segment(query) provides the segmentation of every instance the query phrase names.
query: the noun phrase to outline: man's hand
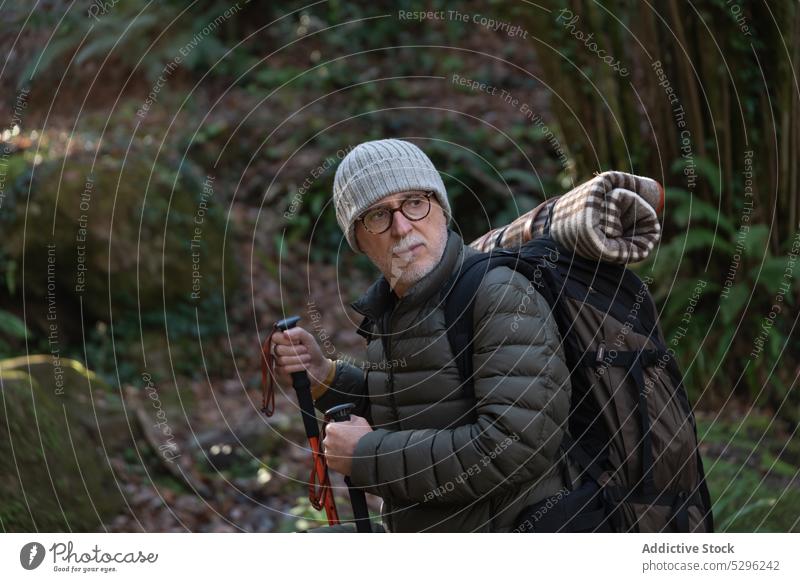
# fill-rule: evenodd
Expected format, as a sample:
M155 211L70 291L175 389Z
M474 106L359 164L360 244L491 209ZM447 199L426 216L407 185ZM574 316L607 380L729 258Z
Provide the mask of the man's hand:
M353 455L357 444L361 437L373 430L365 418L351 415L350 420L336 423L329 423L326 427L326 436L323 442L325 455L330 469L349 476L352 470Z
M313 386L322 382L327 376L334 362L325 356L313 335L301 327L295 327L282 332L277 330L272 336L276 366L275 372L278 383L285 389L292 388L291 372L306 371Z

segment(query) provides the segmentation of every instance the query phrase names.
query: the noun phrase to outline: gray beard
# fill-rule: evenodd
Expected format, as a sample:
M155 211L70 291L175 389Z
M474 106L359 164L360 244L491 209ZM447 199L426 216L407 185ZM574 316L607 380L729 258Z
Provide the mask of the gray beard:
M439 238L433 241L429 241L428 249L435 248L441 249L438 256L426 264L419 261L414 261L413 257L407 257L392 255L389 262L388 275L384 275L393 289L396 285L401 284L408 289L433 270L440 260L443 254L447 238L447 230L444 229Z

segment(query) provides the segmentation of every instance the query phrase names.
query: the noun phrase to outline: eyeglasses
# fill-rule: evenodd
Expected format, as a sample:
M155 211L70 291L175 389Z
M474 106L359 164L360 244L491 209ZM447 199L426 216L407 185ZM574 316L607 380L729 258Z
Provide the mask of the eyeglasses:
M382 234L392 226L394 214L398 209L409 221L418 221L423 219L429 214L431 206L430 198L434 193L432 190L422 195L413 195L403 200L400 206L392 208L384 206L373 209L366 212L356 220L361 222L365 229L372 234Z

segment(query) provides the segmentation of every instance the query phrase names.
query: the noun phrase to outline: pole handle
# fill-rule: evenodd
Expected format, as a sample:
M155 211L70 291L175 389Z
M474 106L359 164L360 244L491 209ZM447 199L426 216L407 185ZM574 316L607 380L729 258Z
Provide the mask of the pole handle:
M355 403L349 402L335 406L329 409L325 412L325 416L328 417L331 422L338 422L349 421L351 417L351 411L356 407Z

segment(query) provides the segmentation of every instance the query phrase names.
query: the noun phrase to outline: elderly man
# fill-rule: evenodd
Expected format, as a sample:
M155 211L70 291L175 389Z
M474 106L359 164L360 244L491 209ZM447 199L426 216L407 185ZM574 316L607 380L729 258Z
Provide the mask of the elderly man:
M367 358L363 367L326 359L312 334L299 327L275 334L278 381L291 387L290 373L302 370L309 372L316 406L321 412L340 403L355 402L360 416L328 426L324 446L330 468L350 477L352 485L383 498L380 528L390 532L507 532L514 528L521 509L561 490L565 486L559 449L570 405L570 384L559 335L548 306L524 276L504 266L486 273L475 300L474 395L465 396L445 329L442 294L464 258L475 253L450 226L452 215L444 184L432 162L417 146L402 140L388 139L361 143L339 164L334 181L334 202L337 219L353 251L365 253L383 274L351 307L376 324L372 330L361 330L367 339ZM354 531L351 523L317 531Z

